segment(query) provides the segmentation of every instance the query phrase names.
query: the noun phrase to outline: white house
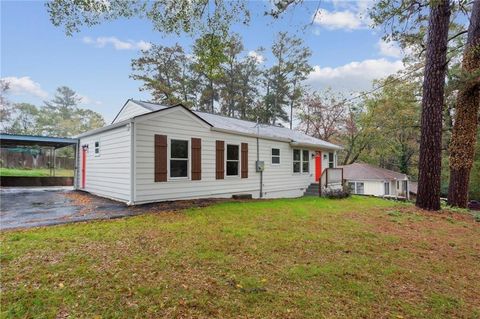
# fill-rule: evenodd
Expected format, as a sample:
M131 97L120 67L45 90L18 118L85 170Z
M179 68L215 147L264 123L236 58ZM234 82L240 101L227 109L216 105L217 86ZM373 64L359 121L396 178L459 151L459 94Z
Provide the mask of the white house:
M343 178L354 194L360 194L386 197L405 198L409 199L409 180L407 175L390 170L362 163L355 163L344 166L340 166L343 170Z
M134 100L128 100L110 125L79 135L76 188L101 196L124 202L131 205L158 201L215 197L230 197L237 194L251 194L253 198L299 197L303 195L307 187L319 179L323 170L328 167L336 167L336 152L341 147L286 128L268 125L257 125L256 123L207 113L192 111L179 104L170 107Z

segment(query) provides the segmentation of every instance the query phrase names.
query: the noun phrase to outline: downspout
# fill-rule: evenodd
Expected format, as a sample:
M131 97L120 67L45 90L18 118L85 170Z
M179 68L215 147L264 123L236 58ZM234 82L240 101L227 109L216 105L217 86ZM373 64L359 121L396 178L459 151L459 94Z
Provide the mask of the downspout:
M256 139L257 155L257 161L256 165L258 164L259 160L259 128L258 117L257 119L257 135ZM261 169L260 174L260 189L259 198L263 198L263 172Z
M135 130L134 119L132 119L129 125L131 141L130 148L130 156L131 154L130 163L130 199L127 205L134 205L135 197L135 155L136 151L135 138Z
M77 142L75 145L75 158L74 177L74 188L76 191L79 187L79 174L80 156L80 137L79 139L78 137Z

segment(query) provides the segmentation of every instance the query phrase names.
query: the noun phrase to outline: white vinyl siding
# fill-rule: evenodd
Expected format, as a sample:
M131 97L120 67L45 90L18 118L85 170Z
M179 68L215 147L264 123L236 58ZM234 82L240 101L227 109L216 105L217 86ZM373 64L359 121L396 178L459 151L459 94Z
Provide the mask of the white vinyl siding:
M127 203L130 199L131 182L130 169L131 152L130 154L131 138L129 125L125 125L117 128L85 137L80 139L79 161L79 165L77 170L78 186L82 185L82 158L81 154L83 145L88 145L88 153L86 157L86 178L85 191L98 195L119 200ZM95 143L98 142L101 149L99 154L95 154Z
M252 194L255 198L259 196L259 182L260 174L255 172L256 150L256 138L213 131L204 123L184 109L178 108L142 117L135 124L136 135L135 156L136 169L135 184L135 203L143 203L156 201L210 197L230 197L234 194ZM177 139L201 138L202 179L195 181L183 179L169 181L162 183L154 183L154 144L153 140L155 134L160 134ZM305 189L313 180L312 174L292 174L293 158L293 152L289 143L260 139L260 160L265 161L265 170L263 176L263 192L265 198L282 197L295 197L302 196ZM215 179L215 143L218 139L225 142L225 151L228 144L240 145L248 142L248 178L226 178L222 180ZM280 149L280 157L281 165L272 165L270 160L272 147ZM239 175L241 170L240 155L241 151L239 147ZM311 168L314 162L309 158L309 164Z
M129 100L120 112L115 119L112 124L126 120L139 115L147 113L151 111Z

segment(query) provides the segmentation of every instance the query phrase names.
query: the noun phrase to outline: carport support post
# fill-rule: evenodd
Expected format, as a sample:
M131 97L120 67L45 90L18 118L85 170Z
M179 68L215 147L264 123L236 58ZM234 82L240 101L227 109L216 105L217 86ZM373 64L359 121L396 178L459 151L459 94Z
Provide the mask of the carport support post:
M53 176L55 176L56 160L56 149L54 146L52 150L53 154Z

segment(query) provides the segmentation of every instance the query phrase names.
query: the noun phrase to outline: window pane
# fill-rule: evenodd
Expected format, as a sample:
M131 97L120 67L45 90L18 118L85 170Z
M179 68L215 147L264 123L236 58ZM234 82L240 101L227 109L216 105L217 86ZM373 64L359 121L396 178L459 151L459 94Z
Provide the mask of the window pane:
M334 154L335 153L331 152L329 154L329 161L332 162L334 161Z
M300 150L293 150L293 160L296 161L300 161Z
M356 186L356 193L359 194L364 194L364 183L357 183Z
M272 155L276 155L279 156L280 154L280 149L274 148L272 148Z
M355 193L355 183L351 182L349 182L348 185L349 188L352 193Z
M170 160L170 176L173 177L187 177L188 171L187 166L188 168L188 161L186 160Z
M227 160L238 160L239 158L239 146L237 145L227 145Z
M389 190L389 183L384 183L385 189L385 194L388 195L389 195L390 191Z
M229 176L234 175L232 176L238 175L238 161L227 161L227 176Z
M99 142L97 141L96 140L95 145L96 148L99 147Z
M309 161L309 151L307 150L303 150L303 159L302 159L304 162Z
M188 158L188 141L180 140L171 140L171 158Z
M299 173L300 171L300 162L294 162L293 165L293 169L294 173Z
M276 156L273 156L272 159L272 164L279 164L280 162L280 157Z
M332 162L329 163L329 168L334 168L334 166Z
M303 162L303 164L302 168L304 173L308 173L309 171L309 162Z

